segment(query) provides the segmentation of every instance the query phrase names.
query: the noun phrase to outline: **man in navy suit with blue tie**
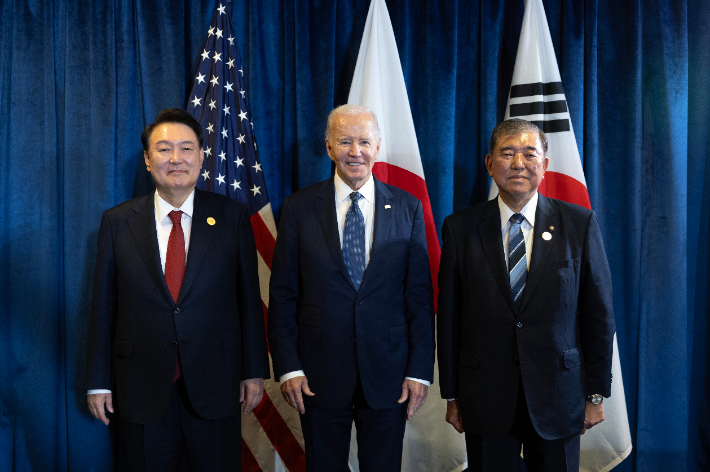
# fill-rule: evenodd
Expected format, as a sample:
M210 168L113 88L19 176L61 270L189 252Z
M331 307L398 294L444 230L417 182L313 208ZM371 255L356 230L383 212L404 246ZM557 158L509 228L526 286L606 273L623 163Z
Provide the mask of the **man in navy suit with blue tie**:
M351 427L356 422L360 471L400 471L405 423L424 402L433 376L434 351L432 290L421 201L404 191L377 181L371 172L381 147L376 117L369 109L346 104L330 112L326 133L326 149L337 170L335 176L294 193L284 201L271 274L268 334L276 378L287 401L301 413L308 471L347 471Z
M580 433L605 419L602 399L610 395L613 334L615 330L611 277L595 213L585 208L542 196L537 191L548 165L546 135L532 123L514 118L499 124L493 131L485 164L499 189L498 198L451 215L444 220L442 256L439 275L438 350L441 395L449 401L446 418L459 432L465 432L470 471L518 471L521 443L528 472L579 471Z

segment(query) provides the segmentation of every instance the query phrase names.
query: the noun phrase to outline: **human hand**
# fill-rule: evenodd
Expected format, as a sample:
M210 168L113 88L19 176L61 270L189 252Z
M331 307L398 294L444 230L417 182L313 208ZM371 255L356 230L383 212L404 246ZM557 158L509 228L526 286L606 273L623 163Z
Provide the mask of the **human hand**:
M456 431L460 433L464 433L464 429L462 423L459 404L459 399L456 400L448 401L447 404L446 421L454 427Z
M407 412L407 420L411 419L413 415L425 402L428 392L428 388L425 384L409 379L405 379L402 385L402 393L397 403L403 403L409 399L409 402Z
M586 403L585 412L584 427L581 432L581 434L585 434L586 430L587 430L600 423L605 420L604 407L602 403L595 405L587 401Z
M287 381L280 384L280 389L284 398L288 404L298 410L302 414L306 413L302 394L305 394L309 396L313 396L315 395L310 389L308 385L308 379L304 376L298 376L287 380Z
M245 402L243 413L245 415L251 412L262 400L264 389L263 378L254 378L252 379L247 379L240 382L240 402Z
M98 393L87 395L87 401L89 409L94 416L108 426L109 422L105 410L111 413L114 413L112 402L112 393Z

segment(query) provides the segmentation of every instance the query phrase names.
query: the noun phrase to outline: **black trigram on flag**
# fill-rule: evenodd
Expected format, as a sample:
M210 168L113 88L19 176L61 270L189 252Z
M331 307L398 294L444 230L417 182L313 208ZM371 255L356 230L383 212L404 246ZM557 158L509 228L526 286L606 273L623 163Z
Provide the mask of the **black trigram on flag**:
M512 86L510 92L510 103L509 118L524 118L530 116L540 117L540 115L567 114L566 118L558 119L546 119L546 115L543 120L528 119L546 133L551 133L569 131L571 130L567 106L561 82L551 82L547 83L537 82L538 83L521 84ZM516 103L516 98L531 97L534 96L542 96L543 100L523 103ZM559 95L563 98L561 100L544 101L545 96Z

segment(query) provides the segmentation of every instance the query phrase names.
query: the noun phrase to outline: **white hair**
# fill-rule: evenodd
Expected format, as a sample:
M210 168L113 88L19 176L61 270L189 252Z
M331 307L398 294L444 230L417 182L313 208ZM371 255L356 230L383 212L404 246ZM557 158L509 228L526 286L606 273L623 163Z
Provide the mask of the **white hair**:
M378 123L377 117L371 109L358 105L346 104L335 108L330 113L327 120L327 124L325 132L325 138L330 141L332 130L333 122L336 116L341 115L370 115L372 118L375 125L378 140L381 139L381 135Z

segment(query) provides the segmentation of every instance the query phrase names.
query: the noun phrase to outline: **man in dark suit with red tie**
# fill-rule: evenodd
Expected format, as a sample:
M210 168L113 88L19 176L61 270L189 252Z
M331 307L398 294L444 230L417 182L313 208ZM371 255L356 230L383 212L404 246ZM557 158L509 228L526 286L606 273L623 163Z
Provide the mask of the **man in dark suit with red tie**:
M438 354L441 395L449 401L446 419L460 432L465 432L470 471L517 471L522 446L527 471L579 471L580 433L605 419L602 399L610 395L613 334L615 330L611 277L595 213L587 209L539 195L537 191L548 165L546 135L533 123L516 119L500 123L493 131L485 165L500 190L497 198L446 217L443 228L443 244L439 278L439 309L437 323Z
M299 410L304 436L308 472L347 471L351 429L354 421L357 431L360 471L400 471L405 423L424 402L433 375L434 351L432 290L421 201L406 192L376 180L371 172L381 146L376 116L366 108L345 104L330 112L324 144L336 168L335 176L294 193L285 200L273 260L270 286L269 339L275 373L286 401Z
M130 200L104 212L100 230L89 331L86 381L89 409L99 419L108 425L107 413L117 408L131 470L178 470L185 459L193 471L240 470L240 402L245 401L244 414L249 412L262 400L264 378L270 377L257 270L256 250L247 207L227 197L194 189L203 163L202 130L198 122L183 109L163 110L142 135L146 166L156 184L156 193Z

